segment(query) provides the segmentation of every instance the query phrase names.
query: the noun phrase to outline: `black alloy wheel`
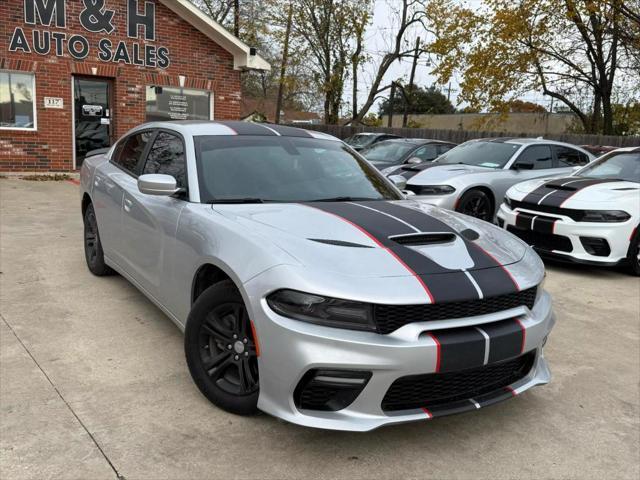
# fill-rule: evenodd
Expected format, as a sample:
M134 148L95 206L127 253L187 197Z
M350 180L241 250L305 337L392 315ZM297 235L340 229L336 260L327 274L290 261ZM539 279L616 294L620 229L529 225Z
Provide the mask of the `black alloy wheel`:
M252 325L242 296L232 281L226 280L211 285L198 296L189 314L185 330L185 354L190 373L196 385L206 398L219 407L231 413L246 415L256 413L259 393L259 344L255 341Z
M462 196L456 207L456 211L483 220L490 222L493 220L493 205L490 197L485 192L478 190L471 190Z
M230 303L221 304L211 311L206 317L200 328L200 358L203 366L212 382L226 392L233 395L245 395L250 394L258 390L258 372L256 347L251 334L251 327L246 309L242 303Z
M85 210L84 219L84 245L85 257L88 268L94 275L103 276L115 273L105 262L95 212L92 204L89 204Z

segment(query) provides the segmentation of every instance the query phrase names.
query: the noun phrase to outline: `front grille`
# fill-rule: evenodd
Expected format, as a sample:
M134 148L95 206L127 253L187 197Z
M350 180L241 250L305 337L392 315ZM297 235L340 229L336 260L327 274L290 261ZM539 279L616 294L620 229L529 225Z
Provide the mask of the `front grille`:
M382 410L389 411L411 409L447 404L486 394L505 387L523 378L530 372L535 360L535 350L517 358L472 369L454 372L406 376L398 379L391 385L382 402Z
M537 286L529 289L504 295L467 301L416 305L374 305L374 317L379 333L387 334L407 324L417 322L463 318L494 313L522 306L532 309L535 302Z
M528 244L542 250L549 251L556 250L566 252L571 252L573 248L571 241L568 237L554 234L548 234L535 231L522 229L509 225L507 228L509 232L513 233Z
M529 210L536 212L548 213L553 214L567 216L571 218L575 221L581 221L585 214L584 210L555 207L556 206L538 205L537 203L533 203L511 200L511 208L514 209L519 208Z

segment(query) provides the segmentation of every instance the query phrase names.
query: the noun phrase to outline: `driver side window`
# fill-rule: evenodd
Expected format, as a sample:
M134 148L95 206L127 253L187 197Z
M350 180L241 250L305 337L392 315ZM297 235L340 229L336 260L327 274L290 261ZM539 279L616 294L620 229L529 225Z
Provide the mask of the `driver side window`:
M531 170L548 169L553 168L553 160L551 148L547 145L534 145L526 148L520 155L514 164L514 169Z

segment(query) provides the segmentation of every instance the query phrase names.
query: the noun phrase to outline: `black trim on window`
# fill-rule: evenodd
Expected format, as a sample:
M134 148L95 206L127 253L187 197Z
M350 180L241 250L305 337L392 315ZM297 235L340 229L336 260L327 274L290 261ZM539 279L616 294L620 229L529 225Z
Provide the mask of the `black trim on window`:
M186 184L184 188L185 189L184 193L177 194L176 197L183 199L189 200L189 181L186 143L183 135L177 131L165 128L157 128L147 147L143 155L143 161L141 161L137 167L137 169L140 173L144 172L144 168L148 160L148 156L154 143L159 133L166 133L178 138L181 142L183 147L184 157L185 179Z
M152 144L157 134L157 130L152 128L135 131L120 139L115 146L109 162L116 167L131 176L137 179L139 176L141 163L141 159L146 160L147 155ZM138 135L149 132L150 132L151 136L135 167L135 171L130 171L115 161L114 157L120 153L118 149L126 143L131 138L136 135Z

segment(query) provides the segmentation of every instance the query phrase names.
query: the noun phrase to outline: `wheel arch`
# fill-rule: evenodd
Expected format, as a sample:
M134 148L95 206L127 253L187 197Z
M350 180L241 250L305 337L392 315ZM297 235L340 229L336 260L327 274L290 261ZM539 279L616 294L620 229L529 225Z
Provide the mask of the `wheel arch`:
M215 262L208 260L197 268L193 276L191 290L191 305L193 305L199 296L204 291L211 286L222 281L229 280L234 284L240 293L244 295L240 286L238 279L225 268L224 268Z
M85 192L82 197L81 206L81 210L83 218L85 214L88 207L92 202L91 198L88 193Z
M497 207L495 194L491 188L487 185L483 184L476 184L465 188L458 197L454 209L457 211L460 202L464 195L472 191L476 190L481 191L487 195L492 203L491 205L493 208L493 214L495 217Z

